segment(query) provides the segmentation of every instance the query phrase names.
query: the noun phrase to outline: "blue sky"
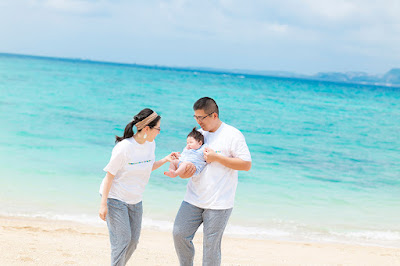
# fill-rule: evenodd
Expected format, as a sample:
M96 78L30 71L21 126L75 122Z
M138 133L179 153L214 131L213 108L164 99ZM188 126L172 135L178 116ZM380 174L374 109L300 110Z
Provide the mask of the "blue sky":
M314 0L246 1L232 0L210 1L192 1L178 0L174 1L98 0L0 0L0 52L87 59L152 65L208 67L231 69L239 69L289 71L301 74L312 74L322 71L361 71L376 74L381 74L395 67L400 67L400 0L394 0Z

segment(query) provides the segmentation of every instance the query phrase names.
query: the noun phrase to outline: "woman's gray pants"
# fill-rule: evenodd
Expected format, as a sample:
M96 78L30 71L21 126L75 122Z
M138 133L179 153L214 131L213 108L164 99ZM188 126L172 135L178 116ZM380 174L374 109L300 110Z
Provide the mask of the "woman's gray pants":
M108 210L106 218L109 232L111 247L111 265L116 266L125 265L135 250L138 244L141 228L143 210L142 206L142 202L135 204L128 204L116 199L108 198L107 202Z

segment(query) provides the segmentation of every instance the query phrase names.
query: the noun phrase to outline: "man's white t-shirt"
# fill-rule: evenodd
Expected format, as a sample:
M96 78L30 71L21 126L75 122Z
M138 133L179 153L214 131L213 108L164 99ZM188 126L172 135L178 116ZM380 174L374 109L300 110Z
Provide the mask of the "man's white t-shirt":
M200 208L207 209L228 209L234 207L234 199L238 182L238 171L224 166L217 162L212 162L206 166L200 174L191 178L187 186L187 191L184 200L189 203ZM204 135L205 145L214 150L215 152L231 158L239 158L245 161L251 161L251 156L243 134L235 128L229 125L222 123L218 129L214 132L208 132L201 129L199 131Z
M108 198L112 198L117 199L129 204L135 204L140 202L146 185L148 183L155 159L155 141L142 144L137 143L135 139L133 137L125 139L116 144L116 145L113 149L111 158L109 162L103 170L109 172L115 176L112 183ZM104 186L104 178L99 191L102 195Z

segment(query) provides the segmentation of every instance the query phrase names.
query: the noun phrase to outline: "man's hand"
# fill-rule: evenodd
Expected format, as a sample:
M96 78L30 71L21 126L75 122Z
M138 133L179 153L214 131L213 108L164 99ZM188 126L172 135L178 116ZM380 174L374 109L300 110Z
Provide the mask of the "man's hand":
M196 172L196 166L195 168L194 164L188 164L185 169L185 172L179 176L184 179L189 178Z
M211 163L212 162L217 161L219 155L212 149L208 147L207 146L204 150L203 155L204 153L204 159L205 159L207 163Z

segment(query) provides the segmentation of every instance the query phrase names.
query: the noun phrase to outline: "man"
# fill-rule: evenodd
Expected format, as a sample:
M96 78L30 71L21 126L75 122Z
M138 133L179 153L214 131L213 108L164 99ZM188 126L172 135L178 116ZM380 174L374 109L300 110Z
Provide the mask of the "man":
M175 220L173 232L175 247L181 266L193 265L194 253L194 246L192 241L199 226L203 223L203 265L221 265L221 240L227 223L233 208L236 189L238 182L238 170L250 171L251 165L251 157L244 137L240 131L233 127L222 122L219 118L219 111L216 102L207 96L198 100L193 106L195 119L201 127L200 131L204 136L206 147L204 153L204 157L208 164L200 174L191 178L187 186L187 191ZM185 174L181 177L186 178L191 176L196 169L187 169Z

